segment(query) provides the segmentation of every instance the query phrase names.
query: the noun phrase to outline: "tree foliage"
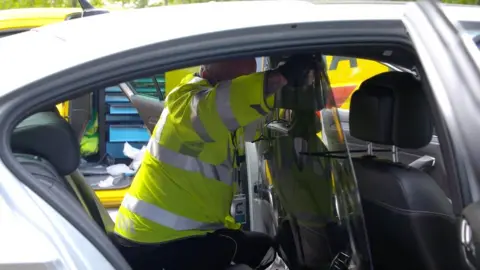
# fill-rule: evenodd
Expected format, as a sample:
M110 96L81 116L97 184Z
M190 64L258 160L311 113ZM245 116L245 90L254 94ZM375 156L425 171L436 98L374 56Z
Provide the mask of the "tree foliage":
M128 8L141 8L155 6L195 3L212 1L210 0L88 0L94 7L102 7L110 5L108 4L113 4ZM78 5L77 0L0 0L0 9L32 8L39 7L77 7ZM480 0L443 0L441 2L457 4L467 4L480 5ZM231 0L219 0L222 1L233 1Z
M476 5L480 5L480 1L478 0L445 0L441 2L447 3L458 4L465 4Z

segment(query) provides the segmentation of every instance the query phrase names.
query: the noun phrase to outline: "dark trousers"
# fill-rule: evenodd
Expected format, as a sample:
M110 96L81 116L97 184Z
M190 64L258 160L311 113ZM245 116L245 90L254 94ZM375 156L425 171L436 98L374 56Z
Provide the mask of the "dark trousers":
M266 234L255 232L247 232L239 230L233 230L223 229L201 236L197 236L173 241L160 244L142 244L134 243L118 236L117 235L115 240L119 249L134 270L140 269L177 270L199 269L220 270L224 270L233 262L236 264L245 264L254 269L265 269L274 261L276 254L276 247L273 239Z

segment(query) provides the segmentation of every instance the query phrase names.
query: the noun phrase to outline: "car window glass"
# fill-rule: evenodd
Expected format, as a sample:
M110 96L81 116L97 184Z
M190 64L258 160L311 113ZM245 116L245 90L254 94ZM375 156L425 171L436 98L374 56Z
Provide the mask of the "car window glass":
M157 74L151 77L141 78L134 80L130 81L130 84L135 92L140 95L157 98L157 99L164 100L165 94L165 74Z
M167 93L177 86L185 77L198 71L199 67L187 67L182 69L170 70L164 73L158 73L151 76L141 77L127 82L122 89L122 84L106 87L101 94L95 93L93 100L93 115L86 132L81 140L81 151L89 154L82 157L86 160L82 165L81 171L85 174L88 182L95 190L113 190L128 187L135 173L120 165L126 164L131 170L132 156L146 145L150 137L150 133L145 123L146 120L141 113L145 113L142 109L147 111L148 122L156 123L164 105L159 101L164 101ZM123 169L124 173L121 179L113 179L108 177L107 166L117 165L116 169ZM131 100L126 97L126 89L143 98L138 99L138 108L132 104ZM67 101L57 106L67 120L69 115L69 102Z
M278 211L278 241L288 260L295 266L297 258L294 251L290 248L292 241L299 243L301 252L298 256L304 258L303 267L311 269L327 269L330 262L327 258L343 253L351 255L353 249L355 265L368 269L370 259L365 228L363 224L362 210L351 163L339 119L334 96L326 73L320 71L315 76L315 86L289 90L284 88L276 97L276 108L268 120L264 132L265 140L258 142L258 148L262 154L262 176L266 185L273 185L274 205ZM321 236L334 230L341 239L334 245ZM330 68L343 73L344 59L340 60ZM293 92L296 98L300 103L291 102ZM333 65L330 56L326 66Z
M138 152L147 145L150 138L150 133L146 126L145 121L127 96L125 90L120 86L127 85L127 89L142 97L138 99L145 105L151 104L153 107L160 106L159 112L154 115L155 110L152 110L151 121L156 122L161 112L166 94L179 84L184 77L198 71L198 67L188 67L181 69L173 70L132 80L124 84L112 85L98 91L94 91L92 95L90 122L86 123L85 131L80 140L80 150L82 154L82 160L79 170L84 176L86 181L96 192L104 206L114 209L119 206L132 181L139 163L133 160L144 155ZM72 102L67 100L56 106L62 117L68 121L76 110L72 110Z
M349 110L350 102L350 98L353 93L360 85L365 80L373 76L391 70L388 66L376 61L359 58L355 58L335 55L325 55L324 58L326 60L327 72L334 94L335 102L339 108Z
M319 137L325 145L326 149L330 153L331 177L333 182L335 205L339 220L344 222L343 224L346 228L349 234L351 247L355 252L358 257L355 263L367 263L371 262L367 233L364 222L362 208L357 184L350 157L350 153L346 143L345 132L341 123L342 119L337 101L341 104L343 99L348 95L347 99L358 86L363 78L361 77L369 77L388 69L384 66L376 62L357 58L337 58L333 56L326 56L326 61L327 73L319 77L328 77L330 81L330 86L327 80L322 80L323 84L321 89L322 94L325 98L325 106L320 112L320 117L322 126L321 133ZM335 76L341 75L340 71L349 75L350 81L347 80L343 81ZM341 86L350 86L350 90L346 90ZM342 68L341 63L348 65ZM365 265L361 268L369 266Z
M368 142L363 141L350 136L349 125L349 113L351 96L358 89L362 82L378 74L390 71L390 66L385 65L377 61L334 55L323 55L327 68L327 72L332 88L332 97L338 109L336 115L338 119L338 124L344 132L345 140L348 141L349 148L353 151L352 156L361 156L364 154L354 152L366 149ZM378 153L384 158L392 159L391 153L386 152ZM322 139L326 140L329 138L323 137ZM380 146L382 149L386 146Z

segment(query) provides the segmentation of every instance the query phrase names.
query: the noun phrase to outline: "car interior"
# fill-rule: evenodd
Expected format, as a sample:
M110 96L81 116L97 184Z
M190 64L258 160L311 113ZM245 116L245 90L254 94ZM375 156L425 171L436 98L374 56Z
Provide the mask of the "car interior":
M290 163L286 157L292 151L314 157L329 156L335 160L340 160L346 158L337 155L347 152L341 141L332 144L331 138L335 138L339 127L347 125L346 142L350 149L364 217L373 263L376 269L453 269L461 266L460 251L458 244L457 223L451 202L444 191L426 168L421 155L418 162L411 162L407 159L398 157L400 148L405 152L420 151L432 142L433 128L433 120L429 103L425 95L425 88L417 76L409 72L395 70L378 74L362 82L351 98L350 109L345 120L342 115L332 116L332 112L325 109L321 110L323 134L331 134L321 138L325 146L312 148L312 141L304 133L305 127L302 121L310 116L313 111L304 98L298 105L292 104L292 96L277 105L280 109L288 112L274 118L270 129L276 131L274 137L278 144L269 155L270 174L274 174L273 181L280 196L281 205L285 207L290 216L286 221L292 223L292 217L296 214L288 204L295 198L288 198L292 187L286 184L296 181L314 182L308 174L292 175L296 165L305 172L308 161L303 162L302 169L296 160ZM321 257L318 250L327 250L340 243L328 242L319 246L320 239L316 240L299 225L296 229L287 223L283 224L298 235L304 234L302 241L295 240L296 245L305 245L303 252L311 257ZM302 262L298 262L296 251L286 247L291 252L284 255L292 265L306 265L311 269L318 265L318 261L311 264L304 257ZM300 149L289 149L299 137L305 140ZM329 258L342 254L342 248L338 253L330 254ZM437 240L440 235L444 237L441 245ZM315 126L315 121L308 121L309 127ZM350 144L361 141L363 147ZM331 235L332 231L330 227L325 234ZM270 156L281 156L280 161ZM381 145L373 149L372 145Z
M376 157L369 153L352 159L362 202L366 225L369 233L371 250L375 265L380 269L456 269L461 263L458 236L456 232L456 221L451 203L441 188L429 174L410 165ZM353 137L370 142L410 149L418 149L430 143L433 132L433 123L428 102L420 82L409 73L389 72L377 75L363 82L358 90L353 94L350 109L350 130ZM442 238L440 244L438 236Z
M288 213L277 221L279 225L277 238L280 243L280 255L291 269L316 269L320 266L337 266L343 261L355 260L351 246L356 246L363 260L372 261L376 269L458 269L461 260L457 246L456 216L445 190L423 165L413 165L398 156L398 149L417 151L431 144L433 133L433 122L424 84L416 76L399 68L382 73L362 82L352 96L348 114L342 117L335 108L335 93L326 74L317 75L314 89L294 93L299 96L293 100L287 89L278 95L274 112L264 124L262 139L257 142L259 149L266 149L262 162L267 160L277 201L269 201L278 213ZM15 129L11 138L12 151L19 162L54 196L58 193L68 194L107 235L111 235L114 223L111 217L96 195L90 181L86 179L81 166L80 142L88 121L98 115L100 150L90 162L99 162L108 153L119 153L118 147L129 141L127 137L139 131L143 134L132 139L140 146L147 140L163 108L162 74L147 79L125 82L71 100L68 122L61 116L54 104L49 108L26 117ZM367 59L382 62L394 63L400 67L412 67L417 60L415 55L402 47L386 44L362 46L340 44L322 49L322 54ZM289 183L296 182L307 182L303 189L314 189L314 193L303 197L312 199L311 204L321 203L330 205L329 219L319 228L302 222L292 203L300 194L288 194ZM319 166L328 167L328 178L335 182L317 186L318 177L327 171L318 172ZM268 56L270 68L284 60L284 56ZM148 89L155 89L152 95L141 95L142 83L149 85ZM349 148L353 149L353 173L348 167ZM357 202L355 195L338 195L343 189L360 195L361 200ZM350 147L350 139L362 141L361 146ZM271 148L271 141L278 142L279 149ZM297 162L291 167L284 167L286 161ZM290 173L298 166L298 176ZM284 158L280 163L278 156L283 153ZM372 144L385 146L379 150ZM125 162L120 156L115 162ZM317 197L321 195L327 196L319 201ZM336 210L333 201L340 205ZM315 116L318 110L322 116ZM124 137L115 139L116 135Z

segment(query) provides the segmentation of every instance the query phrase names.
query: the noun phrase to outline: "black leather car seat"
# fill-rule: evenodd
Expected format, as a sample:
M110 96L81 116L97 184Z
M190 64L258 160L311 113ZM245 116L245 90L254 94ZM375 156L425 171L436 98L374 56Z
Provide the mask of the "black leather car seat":
M108 233L112 232L114 224L107 212L92 189L86 182L82 175L77 169L80 163L80 148L78 139L70 125L55 111L48 111L36 113L28 117L19 124L14 130L11 139L11 144L12 150L18 161L31 173L53 192L63 192L71 194L83 207L89 216L103 229Z
M376 269L427 269L431 270L460 269L460 250L456 227L456 221L451 204L443 191L428 174L407 165L377 158L373 155L352 159L358 183L372 255L372 259ZM432 137L433 127L428 104L420 82L408 73L394 72L387 72L375 76L363 82L357 91L352 96L350 108L350 131L352 136L365 141L386 145L394 145L402 148L417 149L427 145Z

